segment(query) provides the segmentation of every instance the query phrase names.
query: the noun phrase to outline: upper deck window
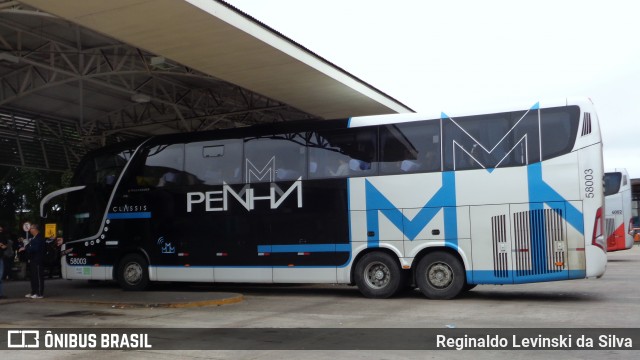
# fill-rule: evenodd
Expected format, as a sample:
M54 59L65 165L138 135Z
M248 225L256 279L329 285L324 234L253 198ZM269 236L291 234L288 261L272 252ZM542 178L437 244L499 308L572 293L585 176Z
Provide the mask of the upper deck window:
M373 127L346 129L314 132L309 141L309 178L330 178L368 176L375 175L377 171L377 130Z
M381 174L397 174L419 172L441 171L440 142L440 123L436 120L431 121L423 121L412 123L385 125L380 128L381 169L380 170Z
M146 156L144 165L136 176L136 182L138 186L153 187L172 187L182 185L187 182L184 171L184 144L172 144L170 145L158 145L146 150Z
M288 181L306 178L306 142L304 134L293 133L267 137L247 138L244 145L245 155L245 183Z
M242 140L238 139L231 139L229 140L218 140L197 142L186 144L185 152L186 156L185 165L185 171L195 177L200 182L207 185L219 185L225 183L232 184L242 182L242 168L243 146Z

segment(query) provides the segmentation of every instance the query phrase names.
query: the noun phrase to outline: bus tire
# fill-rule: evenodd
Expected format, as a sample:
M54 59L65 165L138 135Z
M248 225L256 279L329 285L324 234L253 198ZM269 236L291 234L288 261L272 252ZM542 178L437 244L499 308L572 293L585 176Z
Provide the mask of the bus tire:
M149 283L148 265L146 260L141 256L137 254L128 254L120 261L118 269L118 283L123 290L130 291L140 291L146 289Z
M456 256L446 252L433 252L425 256L420 260L416 269L416 283L421 291L427 298L438 300L452 299L462 292L466 284L465 274L463 266Z
M403 275L398 263L391 255L381 252L372 252L363 256L356 265L355 270L355 282L359 290L365 297L372 298L388 298L394 295L404 283Z

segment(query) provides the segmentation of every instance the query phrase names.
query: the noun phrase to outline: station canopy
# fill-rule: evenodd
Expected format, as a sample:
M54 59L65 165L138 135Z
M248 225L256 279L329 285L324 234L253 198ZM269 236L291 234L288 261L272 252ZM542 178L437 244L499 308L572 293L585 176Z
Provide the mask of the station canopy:
M408 107L228 4L218 0L120 0L98 1L74 0L0 0L0 167L20 167L62 171L73 168L87 150L131 138L159 134L195 131L316 118L325 119L377 114L411 112Z

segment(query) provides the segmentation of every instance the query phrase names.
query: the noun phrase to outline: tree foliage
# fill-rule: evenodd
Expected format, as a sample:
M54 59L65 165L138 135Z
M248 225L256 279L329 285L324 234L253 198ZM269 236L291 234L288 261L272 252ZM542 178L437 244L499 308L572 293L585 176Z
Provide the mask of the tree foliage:
M0 167L0 223L7 227L12 232L19 232L20 226L24 221L40 222L39 208L41 199L50 192L69 185L71 173L60 173L33 169L10 167ZM57 222L62 218L63 204L60 199L54 199L54 202L50 203L49 216L46 222Z

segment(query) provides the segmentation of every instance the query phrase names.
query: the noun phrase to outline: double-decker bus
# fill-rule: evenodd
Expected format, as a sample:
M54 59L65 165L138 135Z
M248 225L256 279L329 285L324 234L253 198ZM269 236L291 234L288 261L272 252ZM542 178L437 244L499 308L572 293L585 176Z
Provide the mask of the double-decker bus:
M632 220L632 206L631 185L629 176L626 169L614 169L616 171L606 172L604 178L605 204L606 213L605 218L605 232L607 247L607 251L615 251L629 249L633 246L634 242L633 231L634 224Z
M142 290L152 281L355 284L363 295L373 298L388 298L404 288L418 288L430 299L450 299L478 284L512 284L600 277L606 269L606 245L603 238L603 169L601 136L595 110L590 100L568 100L478 112L453 112L430 115L410 114L360 117L156 136L140 141L103 148L89 154L80 162L70 187L48 195L41 203L41 209L55 196L67 193L64 254L61 270L65 279L117 280L125 290Z

